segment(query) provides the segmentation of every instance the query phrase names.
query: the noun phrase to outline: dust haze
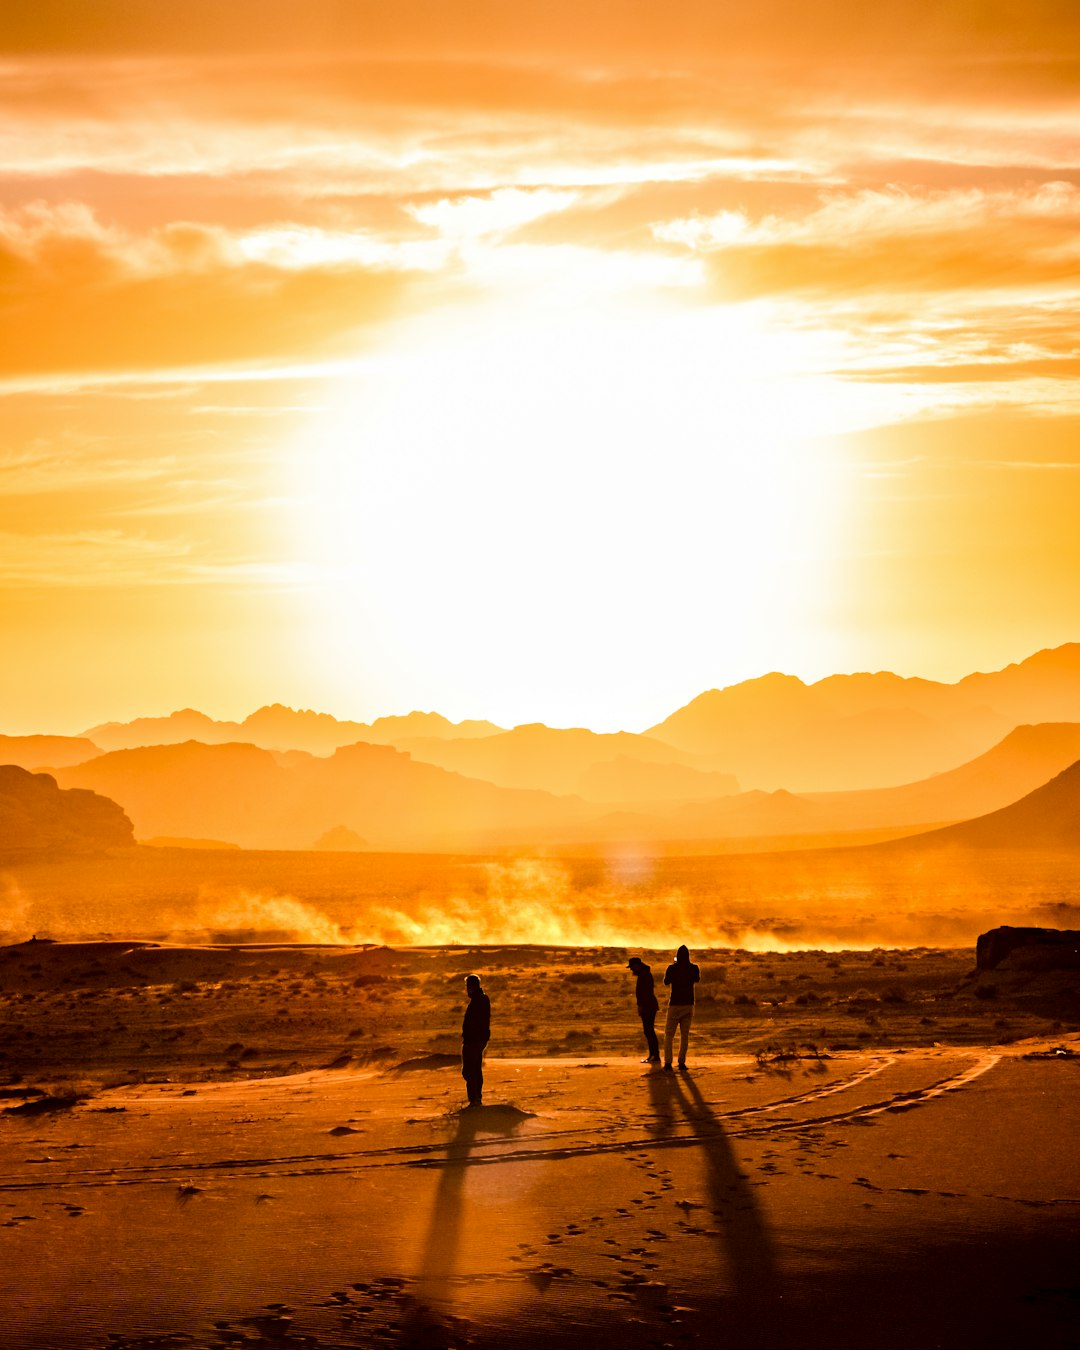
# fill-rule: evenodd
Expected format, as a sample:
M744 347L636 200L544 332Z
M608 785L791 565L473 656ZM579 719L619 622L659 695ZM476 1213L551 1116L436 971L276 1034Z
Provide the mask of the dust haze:
M1073 926L1079 914L1073 856L1004 852L910 857L871 850L701 858L653 858L619 855L610 859L478 858L135 849L130 856L11 867L3 876L0 934L9 942L37 935L78 941L121 935L181 943L278 942L415 946L497 943L664 948L677 939L701 947L738 947L760 951L887 947L972 946L979 933L1000 923Z

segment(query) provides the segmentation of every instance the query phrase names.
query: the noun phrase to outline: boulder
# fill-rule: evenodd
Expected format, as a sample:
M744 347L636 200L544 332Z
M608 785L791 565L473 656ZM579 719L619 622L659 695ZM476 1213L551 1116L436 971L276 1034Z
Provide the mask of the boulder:
M1070 968L1080 965L1080 931L1030 927L1001 926L978 936L976 948L976 967L979 971L996 969L1002 962L1018 954L1009 964L1032 968L1047 969Z

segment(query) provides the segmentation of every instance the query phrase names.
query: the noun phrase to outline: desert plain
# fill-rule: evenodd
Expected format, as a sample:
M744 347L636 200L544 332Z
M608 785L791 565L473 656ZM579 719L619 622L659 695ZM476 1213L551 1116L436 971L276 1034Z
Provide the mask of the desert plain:
M888 945L830 930L828 915L853 886L850 875L807 895L806 859L786 863L802 889L783 896L777 859L657 862L668 899L651 917L671 940L629 947L603 941L599 889L621 886L629 930L649 929L649 903L632 904L634 880L584 861L532 860L548 887L562 877L561 913L578 925L578 940L497 943L469 934L468 890L447 880L460 867L490 891L516 866L521 920L537 924L519 861L249 854L249 891L183 880L242 865L235 855L143 849L102 866L22 865L7 876L25 923L79 912L66 888L78 872L85 908L56 939L12 940L1 950L0 1275L5 1347L132 1350L136 1347L586 1346L608 1337L622 1346L1059 1346L1076 1345L1080 1193L1080 1008L1073 971L1032 970L1017 958L977 972L973 940L990 893L967 883L968 909L955 907L941 874L900 908L896 880L883 879L869 912L883 933L945 924L947 945ZM641 953L659 980L683 936L703 972L686 1073L647 1066L626 957ZM423 913L429 888L457 890L460 941L360 940L335 896L366 875L387 925ZM997 859L999 913L1013 923L1065 913L1066 872ZM467 1111L458 1057L465 974L479 974L494 1007L483 1107ZM118 901L124 868L143 868L144 932ZM289 866L289 902L256 896L258 872ZM754 868L769 867L773 913L752 919ZM707 912L740 935L701 945ZM96 931L108 909L129 934ZM731 890L726 915L701 897Z

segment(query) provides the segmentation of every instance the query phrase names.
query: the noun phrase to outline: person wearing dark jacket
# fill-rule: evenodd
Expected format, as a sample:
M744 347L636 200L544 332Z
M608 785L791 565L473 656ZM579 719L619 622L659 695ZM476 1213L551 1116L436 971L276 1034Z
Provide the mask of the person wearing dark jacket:
M482 1102L484 1053L490 1037L490 999L482 989L479 977L470 974L465 981L469 1001L465 1011L462 1026L462 1075L465 1081L470 1106L480 1106Z
M688 948L682 944L677 951L675 960L667 969L663 983L670 988L670 999L665 1028L664 1065L665 1070L672 1070L673 1041L676 1028L680 1030L680 1047L678 1067L685 1071L690 1028L693 1020L695 998L694 987L701 977L698 966L690 961Z
M648 1048L647 1063L660 1063L659 1045L654 1027L658 1006L651 969L640 957L632 957L628 962L628 968L633 971L636 977L635 993L637 1006Z

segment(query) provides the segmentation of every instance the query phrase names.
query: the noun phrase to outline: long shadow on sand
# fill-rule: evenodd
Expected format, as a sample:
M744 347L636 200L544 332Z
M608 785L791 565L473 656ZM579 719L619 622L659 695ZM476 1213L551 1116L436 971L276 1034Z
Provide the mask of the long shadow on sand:
M449 1143L445 1163L439 1170L439 1179L423 1247L417 1285L417 1295L420 1302L418 1321L428 1320L432 1309L448 1307L452 1280L456 1272L464 1212L464 1182L470 1158L479 1136L484 1135L510 1136L520 1125L526 1114L514 1107L494 1105L465 1108L458 1113L456 1131Z
M675 1139L674 1132L679 1116L693 1127L704 1164L705 1177L720 1250L730 1272L731 1294L725 1302L741 1347L771 1344L779 1327L782 1292L775 1247L761 1207L734 1154L721 1121L705 1099L690 1073L652 1072L647 1079L655 1121L652 1130L659 1142Z

